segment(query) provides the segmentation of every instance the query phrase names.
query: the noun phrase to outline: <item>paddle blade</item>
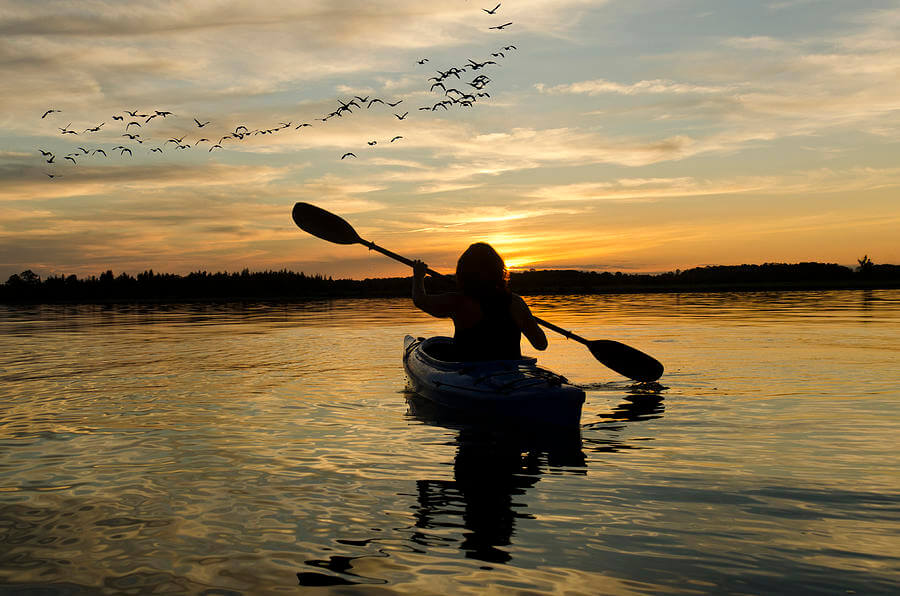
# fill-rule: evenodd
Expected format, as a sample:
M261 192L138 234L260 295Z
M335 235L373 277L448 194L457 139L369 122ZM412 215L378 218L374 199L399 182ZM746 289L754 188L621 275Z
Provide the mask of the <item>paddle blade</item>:
M305 202L298 202L293 206L292 217L297 226L308 233L321 239L338 244L353 244L358 243L362 240L351 225L342 218L323 209Z
M612 370L631 379L642 382L650 382L655 381L661 377L664 369L662 364L652 357L634 348L622 343L610 340L595 340L589 342L588 346L590 351L596 359Z

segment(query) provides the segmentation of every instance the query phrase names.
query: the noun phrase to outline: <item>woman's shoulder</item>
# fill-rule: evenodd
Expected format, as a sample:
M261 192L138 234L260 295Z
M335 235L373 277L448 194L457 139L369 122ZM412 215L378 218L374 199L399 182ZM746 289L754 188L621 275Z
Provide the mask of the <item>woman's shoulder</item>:
M532 315L529 307L522 297L516 294L511 294L510 299L510 312L515 320L521 325L525 323Z
M527 304L522 297L514 293L510 293L510 301L511 307L516 308L523 308L528 310Z

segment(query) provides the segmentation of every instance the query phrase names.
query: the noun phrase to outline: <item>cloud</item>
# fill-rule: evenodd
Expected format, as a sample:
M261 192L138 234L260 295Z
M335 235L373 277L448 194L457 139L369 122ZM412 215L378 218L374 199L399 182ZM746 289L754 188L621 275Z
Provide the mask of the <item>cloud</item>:
M577 94L596 95L610 93L625 95L648 94L717 94L732 91L737 87L731 86L714 86L680 83L664 79L644 80L630 84L624 84L602 79L591 80L549 87L539 82L533 86L540 92L552 95L569 94Z
M678 159L696 153L696 140L680 135L658 140L643 140L635 138L619 138L568 128L543 129L515 128L507 132L476 134L470 142L449 144L439 151L468 159L478 159L498 171L514 169L533 169L547 164L574 165L597 163L611 163L629 166L639 166L666 160Z
M655 201L678 198L742 194L765 195L806 196L810 194L847 193L900 187L900 168L857 168L840 170L820 169L766 176L742 176L715 180L687 177L643 179L639 178L623 178L608 182L590 182L547 186L536 188L527 194L539 203L593 202L602 201Z
M552 208L523 208L512 206L480 206L459 211L447 210L437 213L420 214L422 220L442 226L456 226L486 223L511 222L535 218L540 218L558 214L574 214L579 210Z
M237 1L197 0L188 3L173 1L148 2L7 2L0 16L0 76L16 76L18 97L10 92L0 94L0 103L8 113L28 104L30 111L38 106L24 98L42 97L43 102L106 106L107 110L126 100L183 105L172 96L212 99L217 96L270 93L296 88L302 83L325 81L338 76L365 75L364 88L380 80L386 89L397 91L410 82L408 71L412 62L407 53L447 50L498 39L477 7L462 3L426 4L412 0L388 2L311 0L304 2L274 0L263 4ZM578 19L578 7L591 5L584 0L534 0L506 10L528 11L520 26L534 32L567 26ZM357 88L360 82L343 83Z
M771 180L713 182L708 180L698 180L688 177L664 179L621 179L611 182L591 182L548 186L534 189L528 195L542 203L588 202L605 201L653 201L670 198L717 195L749 192L763 189L772 184Z
M358 213L376 210L383 208L384 204L378 201L369 199L364 196L384 189L382 185L363 183L353 180L343 179L333 175L328 175L320 178L306 181L292 190L291 194L304 197L321 207L341 213L348 214Z
M761 130L773 134L770 140L797 135L826 134L833 131L883 130L900 103L900 39L896 34L896 23L900 21L900 9L877 11L851 11L836 13L832 32L815 29L788 37L764 34L749 36L723 36L715 46L683 44L655 55L647 53L640 60L640 73L666 73L665 77L645 76L637 81L606 77L551 84L540 82L533 86L539 95L549 98L571 98L577 114L599 116L589 122L622 128L649 130L648 122L656 122L660 131L670 122L677 122L683 135L696 140L696 147L712 145L704 142L715 129L738 136Z
M742 50L765 50L772 51L787 50L792 48L793 44L787 41L768 36L750 36L748 37L736 37L728 38L722 41L722 45Z
M0 181L8 181L0 186L0 201L26 201L33 202L50 199L83 196L132 196L150 194L163 194L175 189L200 191L210 189L258 188L290 175L291 169L261 166L228 165L217 163L193 166L177 164L151 165L80 166L55 171L63 176L58 180L48 180L43 173L44 169L32 166L25 168L0 167Z

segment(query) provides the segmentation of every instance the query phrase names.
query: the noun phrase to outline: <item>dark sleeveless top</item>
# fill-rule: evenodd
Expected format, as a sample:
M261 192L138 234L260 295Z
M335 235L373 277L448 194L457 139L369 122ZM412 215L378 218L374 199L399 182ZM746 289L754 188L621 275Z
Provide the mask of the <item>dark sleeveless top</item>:
M458 357L461 361L482 360L516 359L521 358L520 344L521 332L510 312L512 294L505 293L479 302L483 316L474 326L464 329L455 326L454 340Z

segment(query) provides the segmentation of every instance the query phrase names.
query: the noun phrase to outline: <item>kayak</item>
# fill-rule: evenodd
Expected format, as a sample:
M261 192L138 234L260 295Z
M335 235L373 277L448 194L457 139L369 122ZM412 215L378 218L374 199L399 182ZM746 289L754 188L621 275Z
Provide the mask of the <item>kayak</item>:
M408 389L437 406L480 419L517 419L560 426L578 425L585 397L583 389L568 383L566 378L538 365L536 358L526 357L510 360L478 361L461 362L453 358L453 338L447 337L415 338L407 334L404 340L403 362L408 381Z

